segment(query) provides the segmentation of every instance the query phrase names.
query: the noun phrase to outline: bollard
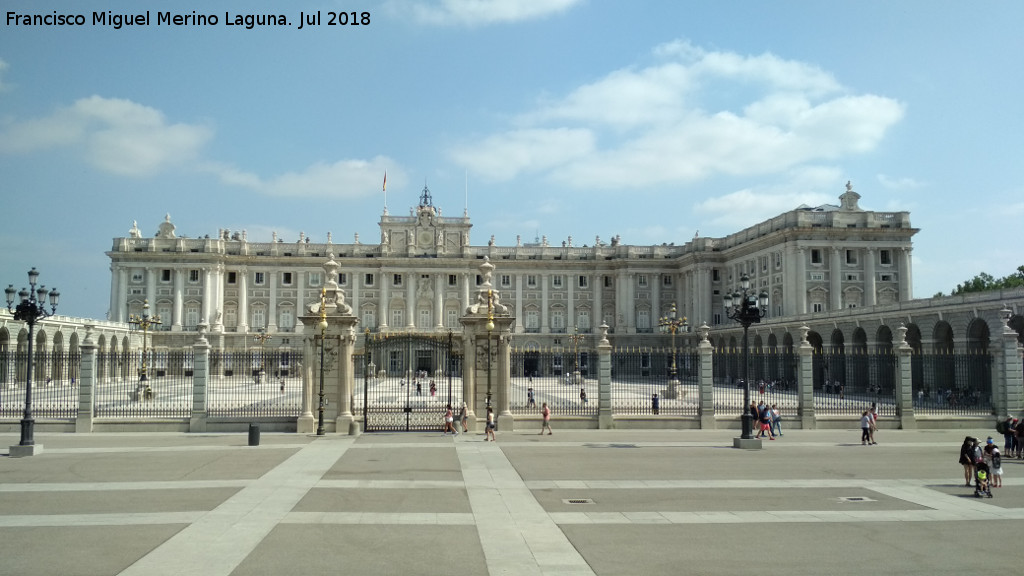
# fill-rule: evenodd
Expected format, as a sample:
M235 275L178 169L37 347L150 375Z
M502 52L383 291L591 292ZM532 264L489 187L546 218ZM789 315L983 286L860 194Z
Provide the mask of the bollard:
M260 430L258 425L254 423L249 424L248 439L248 446L258 446L260 443Z

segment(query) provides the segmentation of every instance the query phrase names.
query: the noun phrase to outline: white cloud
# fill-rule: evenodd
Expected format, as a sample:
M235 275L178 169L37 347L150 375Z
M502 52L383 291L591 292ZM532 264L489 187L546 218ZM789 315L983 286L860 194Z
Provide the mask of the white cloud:
M912 178L906 177L901 178L891 177L885 174L879 173L877 177L878 182L885 188L893 190L903 190L914 189L922 187L924 184Z
M577 129L557 128L552 129L531 129L506 132L488 137L482 141L453 150L451 154L458 163L467 167L484 178L492 180L508 180L520 173L542 171L594 152L594 137L590 131Z
M721 174L740 175L783 173L804 165L874 150L891 126L902 119L905 106L892 99L871 94L848 94L829 72L802 62L784 60L772 54L745 56L733 53L704 51L683 40L659 46L653 51L658 62L646 67L626 67L568 92L564 97L540 101L535 109L519 114L516 131L494 134L460 146L450 152L455 161L480 174L496 180L509 180L521 174L540 173L572 187L616 189L696 182ZM575 145L549 137L555 134L576 136ZM523 136L550 135L546 139Z
M437 2L415 2L410 5L412 13L420 22L439 25L464 25L471 26L501 23L510 23L540 18L564 12L576 5L580 4L583 0L441 0Z
M88 161L103 171L126 176L149 176L196 159L205 143L212 138L212 130L202 125L169 124L160 111L128 100L93 96L75 102L72 106L60 109L47 117L19 122L7 127L0 138L0 153L24 153L61 147L71 147Z
M240 170L232 166L218 163L206 163L203 169L216 175L226 184L248 188L254 191L273 196L308 197L347 199L383 194L383 177L386 170L390 189L400 189L408 182L405 173L391 158L378 156L369 160L351 159L340 160L332 163L318 162L304 169L263 179L258 175Z

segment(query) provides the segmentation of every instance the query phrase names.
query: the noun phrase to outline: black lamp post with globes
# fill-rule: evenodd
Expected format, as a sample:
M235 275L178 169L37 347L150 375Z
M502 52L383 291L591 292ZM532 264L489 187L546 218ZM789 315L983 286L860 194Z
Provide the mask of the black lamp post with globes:
M56 289L48 290L42 285L36 286L39 273L34 267L28 272L29 282L29 289L22 288L17 294L12 284L5 289L7 308L13 315L14 320L25 322L28 326L26 378L25 398L23 418L21 422L21 433L19 446L11 446L10 457L30 456L40 451L43 447L34 443L34 419L32 413L32 395L34 327L38 320L54 315L59 302L60 293ZM49 300L50 312L46 311L46 301ZM14 306L16 293L20 301Z
M766 315L768 306L768 293L763 291L756 296L750 292L750 280L747 274L742 274L740 281L741 293L726 294L723 300L724 309L727 317L740 323L743 328L742 349L743 347L742 375L744 387L741 440L752 440L752 415L750 411L749 357L748 330L751 324L758 323Z

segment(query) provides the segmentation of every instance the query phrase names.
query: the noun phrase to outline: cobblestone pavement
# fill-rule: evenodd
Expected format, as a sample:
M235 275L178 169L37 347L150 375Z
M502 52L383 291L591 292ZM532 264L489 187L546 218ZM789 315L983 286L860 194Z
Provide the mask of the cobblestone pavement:
M293 434L262 434L260 446L248 447L246 434L36 434L43 453L27 458L0 458L0 575L276 575L293 573L398 574L723 574L862 574L876 572L935 576L1020 568L1013 535L1024 516L1024 461L1006 459L1004 484L991 499L975 499L956 460L964 435L988 437L988 430L879 431L878 446L860 446L858 430L793 430L755 452L733 449L731 431L559 431L552 436L525 431L501 432L493 443L474 433L455 437L424 433L313 437ZM17 443L17 435L0 435L0 447Z

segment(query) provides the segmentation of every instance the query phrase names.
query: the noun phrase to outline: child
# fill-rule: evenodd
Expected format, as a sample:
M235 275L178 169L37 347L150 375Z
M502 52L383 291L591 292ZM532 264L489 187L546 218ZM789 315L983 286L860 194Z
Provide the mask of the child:
M984 495L990 498L992 497L989 476L989 466L984 462L979 462L976 467L976 485L975 496L980 497Z

